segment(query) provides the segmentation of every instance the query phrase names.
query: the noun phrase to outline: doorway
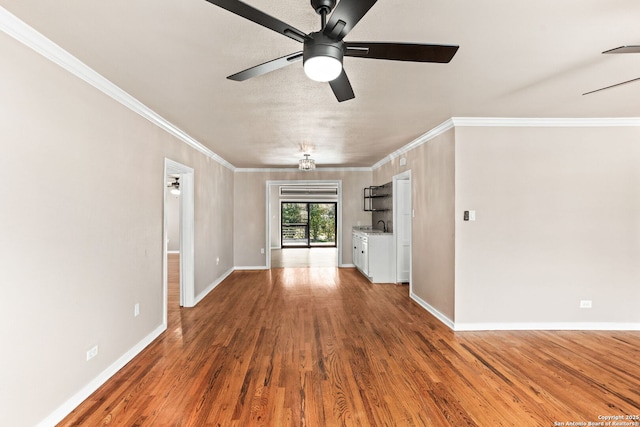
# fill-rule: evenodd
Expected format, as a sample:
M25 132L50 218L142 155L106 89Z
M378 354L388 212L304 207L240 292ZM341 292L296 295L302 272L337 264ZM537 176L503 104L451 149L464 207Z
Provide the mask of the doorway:
M411 193L411 172L408 171L393 177L393 213L394 231L396 254L396 283L407 283L411 284L411 230L412 216Z
M336 247L336 238L337 230L336 217L337 203L333 202L281 202L281 248L288 248Z
M310 249L298 249L302 251L331 251L332 265L341 267L342 249L346 244L342 241L342 180L283 180L271 181L267 180L266 185L266 235L265 268L270 269L272 265L272 251L282 252L281 239L282 232L281 209L281 201L296 202L300 201L312 203L316 202L323 203L335 203L335 219L336 225L335 240L336 244L334 247L322 248L314 247ZM304 266L315 265L316 260L314 255L312 260ZM296 252L291 249L287 252ZM346 247L350 247L348 242Z
M169 293L168 289L169 253L175 251L169 251L170 220L176 213L171 207L172 201L169 197L177 197L178 210L177 227L177 235L174 239L178 240L176 247L179 254L179 305L185 307L193 307L195 299L194 263L194 170L189 167L169 159L165 159L163 182L163 191L164 197L163 208L163 324L167 327ZM179 194L171 194L170 190L176 187L171 185L177 178Z

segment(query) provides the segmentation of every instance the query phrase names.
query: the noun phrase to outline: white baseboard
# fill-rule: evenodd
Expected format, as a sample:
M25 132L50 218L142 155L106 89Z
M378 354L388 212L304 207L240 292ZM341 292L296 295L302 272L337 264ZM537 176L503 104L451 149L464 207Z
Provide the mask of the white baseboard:
M196 305L205 297L216 287L231 274L234 270L234 268L231 268L216 280L212 283L196 297L194 302L194 306Z
M447 317L425 301L416 295L415 293L411 292L409 297L412 299L422 307L451 329L455 331L454 322Z
M269 267L265 266L238 266L234 267L234 270L269 270Z
M179 254L180 252L179 250L175 251L169 251L168 249L167 254Z
M640 331L640 323L595 322L534 322L512 323L469 323L457 322L453 329L456 331L513 331L522 330L559 331L557 330L574 331Z
M520 330L539 331L624 331L640 331L640 323L608 322L523 322L519 323L481 322L476 323L454 322L441 313L432 306L413 293L409 294L413 300L447 326L454 331L458 332L471 331L516 331Z
M357 267L353 264L339 264L339 268L354 268Z
M75 409L79 405L116 373L136 356L166 330L166 325L161 325L149 334L102 372L95 378L43 420L36 427L50 427L54 426Z

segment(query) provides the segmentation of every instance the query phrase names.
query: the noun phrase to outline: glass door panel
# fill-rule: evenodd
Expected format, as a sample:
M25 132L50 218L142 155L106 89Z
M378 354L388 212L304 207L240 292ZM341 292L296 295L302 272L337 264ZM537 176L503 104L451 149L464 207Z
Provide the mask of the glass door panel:
M309 247L309 212L307 203L288 203L283 202L281 205L281 247Z
M336 247L336 203L309 203L309 229L310 247Z
M336 211L337 205L335 202L331 203L321 203L281 202L281 244L283 248L300 247L336 247Z

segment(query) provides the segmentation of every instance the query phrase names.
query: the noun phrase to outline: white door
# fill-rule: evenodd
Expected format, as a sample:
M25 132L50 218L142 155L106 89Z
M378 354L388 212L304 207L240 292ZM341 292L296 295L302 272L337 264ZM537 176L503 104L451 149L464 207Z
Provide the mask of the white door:
M410 267L411 245L411 204L410 181L405 179L396 181L396 194L393 195L397 198L396 208L397 208L396 222L395 226L398 234L397 236L396 265L396 281L399 283L406 283L410 281Z

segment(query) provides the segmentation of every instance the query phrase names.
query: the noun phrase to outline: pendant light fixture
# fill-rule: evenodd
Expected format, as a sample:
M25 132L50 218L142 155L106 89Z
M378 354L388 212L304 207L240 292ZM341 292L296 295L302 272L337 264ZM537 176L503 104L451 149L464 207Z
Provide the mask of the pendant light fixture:
M305 171L309 171L314 170L316 166L315 164L315 160L310 158L309 159L310 154L304 154L305 158L299 160L299 170Z

